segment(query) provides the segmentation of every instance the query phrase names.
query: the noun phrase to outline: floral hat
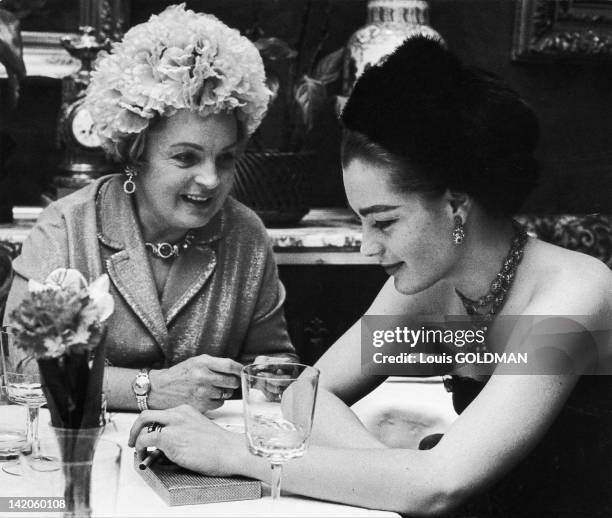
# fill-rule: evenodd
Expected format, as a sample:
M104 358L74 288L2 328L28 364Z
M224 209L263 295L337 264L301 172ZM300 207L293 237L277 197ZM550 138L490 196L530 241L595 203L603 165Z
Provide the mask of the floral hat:
M85 102L95 122L95 129L103 140L105 148L112 149L115 144L130 134L137 134L144 130L156 115L170 116L180 109L188 109L204 116L235 110L248 135L252 134L261 122L266 112L271 93L266 86L263 62L257 49L248 39L213 16L185 9L185 4L169 6L161 14L151 16L148 22L132 27L120 42L115 43L110 52L101 52L86 95Z

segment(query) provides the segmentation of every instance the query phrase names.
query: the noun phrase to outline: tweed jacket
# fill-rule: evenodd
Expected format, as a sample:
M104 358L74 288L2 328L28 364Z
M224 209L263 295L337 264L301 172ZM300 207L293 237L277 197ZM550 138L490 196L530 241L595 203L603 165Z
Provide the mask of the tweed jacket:
M90 281L107 272L111 282L110 290L115 302L115 310L107 322L106 353L111 365L134 368L159 368L173 365L195 355L204 354L233 358L246 364L259 354L295 353L288 336L282 307L286 293L280 282L265 227L252 211L230 197L206 226L196 230L192 245L175 258L162 293L158 294L132 200L123 192L120 175L110 175L46 207L23 245L22 252L13 265L17 278L44 280L50 272L59 267L76 268ZM24 282L15 283L7 302L7 316L23 296Z

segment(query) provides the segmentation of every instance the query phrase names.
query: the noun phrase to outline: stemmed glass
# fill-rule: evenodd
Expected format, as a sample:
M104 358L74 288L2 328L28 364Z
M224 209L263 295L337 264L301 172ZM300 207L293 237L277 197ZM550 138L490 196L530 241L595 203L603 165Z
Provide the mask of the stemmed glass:
M17 404L26 407L26 436L27 448L31 450L31 459L38 465L40 470L45 470L45 464L52 460L40 455L39 448L38 426L39 408L46 403L36 362L33 357L25 356L16 354L15 339L14 335L9 332L9 328L4 327L0 335L1 353L5 388L9 401ZM21 475L21 464L17 461L1 466L4 472L15 475Z
M319 375L318 369L301 364L278 362L247 365L242 370L241 375L247 445L252 454L270 459L272 470L271 494L273 502L280 497L282 465L290 459L303 456L306 451L312 427Z

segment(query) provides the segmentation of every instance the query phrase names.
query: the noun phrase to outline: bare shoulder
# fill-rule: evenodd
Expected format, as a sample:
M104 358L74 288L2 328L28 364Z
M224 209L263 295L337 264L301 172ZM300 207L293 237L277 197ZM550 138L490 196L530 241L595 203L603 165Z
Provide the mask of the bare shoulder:
M535 288L532 295L530 306L536 305L543 309L550 308L549 314L611 315L612 309L612 271L602 262L588 255L566 249L534 239L531 257L528 263L529 273L533 278Z

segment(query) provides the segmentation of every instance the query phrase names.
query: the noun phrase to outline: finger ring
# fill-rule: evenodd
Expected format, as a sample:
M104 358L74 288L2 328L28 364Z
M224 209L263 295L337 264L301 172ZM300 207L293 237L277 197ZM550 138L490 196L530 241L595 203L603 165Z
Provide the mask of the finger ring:
M161 430L163 427L160 423L156 422L152 422L154 423L150 423L147 428L147 433L152 433L155 431L161 432Z

